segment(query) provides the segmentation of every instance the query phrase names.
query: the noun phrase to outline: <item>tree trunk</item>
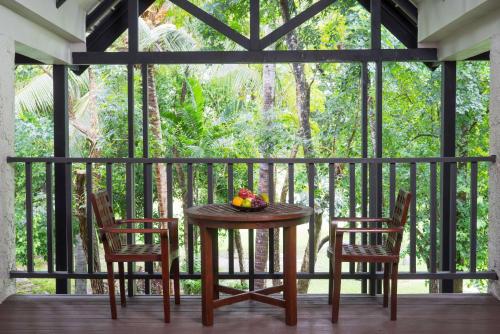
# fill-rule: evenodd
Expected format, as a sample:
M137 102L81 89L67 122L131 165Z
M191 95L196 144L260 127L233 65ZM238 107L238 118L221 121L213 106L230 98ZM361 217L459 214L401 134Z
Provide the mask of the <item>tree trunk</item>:
M161 120L157 97L154 66L153 64L147 65L148 79L148 108L149 124L154 140L151 145L152 157L165 156L165 150L163 144L163 135L161 125ZM155 174L155 182L158 196L159 210L160 217L167 217L167 196L166 173L166 168L164 164L154 164Z
M75 243L75 268L76 272L86 272L86 264L87 264L85 255L83 250L81 238L76 238ZM87 295L87 279L75 279L75 295Z
M274 64L265 64L263 67L263 106L261 110L262 115L261 116L265 126L267 130L272 124L275 99L276 65ZM268 260L269 248L269 230L260 229L256 231L255 262L255 272L262 272L266 270ZM258 189L259 193L268 193L269 189L269 166L266 162L259 165L259 184ZM259 148L264 159L270 157L271 153L271 147L268 145L264 145ZM265 287L265 280L255 280L255 288L260 289Z
M314 213L314 219L315 219L314 223L315 229L313 237L314 243L314 250L313 248L314 256L314 263L316 263L318 247L319 238L321 230L322 220L323 211L319 211ZM301 268L300 272L308 272L309 268L309 243L308 243L304 252ZM309 287L310 279L302 279L298 281L298 293L307 293Z
M268 257L268 253L269 235L268 230L264 229L257 229L256 232L255 243L256 241L255 250L255 272L264 272L267 267ZM269 187L269 165L265 163L260 165L259 170L259 183L258 190L260 193L268 191ZM255 280L255 289L261 289L265 287L265 280Z
M77 217L79 224L79 233L84 256L84 263L88 257L88 250L87 246L88 244L89 232L87 228L86 203L86 193L85 189L86 181L86 172L77 170L76 172L74 192L75 192L75 203L76 209L75 216ZM93 267L96 272L101 272L98 242L96 233L92 233L93 241ZM91 279L92 294L104 294L105 292L103 281L100 279Z

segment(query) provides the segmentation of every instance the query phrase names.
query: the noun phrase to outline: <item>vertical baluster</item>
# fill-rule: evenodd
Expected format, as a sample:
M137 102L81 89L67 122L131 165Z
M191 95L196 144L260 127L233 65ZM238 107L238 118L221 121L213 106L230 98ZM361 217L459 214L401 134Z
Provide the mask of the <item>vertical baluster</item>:
M389 202L390 206L390 210L394 209L395 204L396 188L396 164L391 162L389 167L390 169L390 191L390 197L389 195L390 200ZM391 210L388 215L392 214Z
M213 246L212 250L214 279L216 286L218 281L217 277L219 270L219 259L218 236L218 229L212 229L213 237ZM207 198L208 204L213 204L214 200L214 186L213 182L214 180L213 169L213 164L208 162L207 167L207 193L208 191Z
M350 175L349 182L349 213L350 217L356 217L356 191L355 184L356 186L355 168L355 164L350 162L349 167L349 177ZM355 240L356 236L355 233L349 233L349 244L355 244ZM350 261L349 266L350 273L353 274L355 270L355 263ZM349 227L353 228L356 226L356 222L351 222Z
M153 204L152 163L143 163L143 191L144 201L143 206L144 214L144 218L152 218L153 214ZM144 244L153 244L153 234L144 234ZM154 272L153 263L151 262L145 262L145 271L151 274ZM151 294L151 283L149 279L145 279L145 294ZM144 144L143 150L146 150L143 157L147 158L147 144ZM151 223L144 223L144 228L151 228L153 224ZM144 126L146 126L144 130L144 135L148 134L147 133L147 122Z
M229 267L229 272L230 274L234 274L234 229L233 231L232 229L228 231L228 247ZM227 166L228 180L228 201L231 201L234 196L234 177L233 164L228 162Z
M455 274L456 270L456 231L457 233L456 222L457 217L456 210L456 197L457 187L456 189L457 181L457 166L456 162L450 163L450 176L451 180L450 189L450 242L450 272Z
M53 218L52 195L52 163L48 161L45 165L45 191L46 197L47 219L47 271L51 274L54 270L54 264L53 243L52 230Z
M208 204L212 204L214 200L213 195L214 195L213 190L213 165L212 163L208 163L207 166L207 198Z
M248 230L248 237L249 259L249 289L250 291L254 290L254 271L255 273L254 262L255 259L254 254L254 230ZM253 164L248 162L247 167L247 188L253 192L253 185L254 181L253 174Z
M268 231L269 249L268 248L269 268L269 273L273 273L275 272L274 263L274 247L275 243L274 236L274 229L270 228ZM269 162L268 167L268 193L270 202L273 203L274 201L274 164Z
M113 194L112 175L113 171L112 170L112 163L106 163L106 189L110 199L111 207L113 204Z
M416 191L416 163L410 163L410 186L412 195L412 201L410 211L410 272L415 274L416 270L416 211L416 200L417 196Z
M25 162L25 177L26 181L25 186L25 193L26 225L26 233L27 247L26 251L27 257L27 268L28 272L33 272L34 268L33 263L33 205L32 182L32 167L31 162Z
M47 161L46 166L46 185L45 189L46 193L46 205L47 221L46 225L47 241L47 269L49 273L53 273L53 213L52 190L52 163Z
M188 224L188 270L189 274L193 274L194 272L194 228L192 224ZM193 167L192 163L187 163L187 201L188 207L193 207Z
M130 163L126 163L126 218L128 219L135 218L135 187L134 166ZM131 261L127 263L128 285L128 294L131 298L134 293L134 280L132 279L132 275L134 271L134 265ZM126 239L127 244L132 244L134 241L134 236L131 234L127 234ZM130 147L130 141L129 144L129 154L131 149L133 152L133 147ZM131 224L127 224L128 229L132 227ZM130 107L129 110L130 113Z
M91 197L93 187L92 178L92 163L86 163L86 209L87 231L87 269L88 273L94 273L93 262L93 241L94 233L92 212Z
M289 163L288 166L288 202L291 204L295 203L294 202L294 165L293 163Z
M167 163L167 167L166 171L167 173L166 177L167 187L167 217L169 218L173 218L173 171L173 167L172 163Z
M333 163L329 163L329 216L330 222L335 216L335 164Z
M430 165L430 222L430 268L432 273L435 273L437 269L437 231L437 205L436 207L437 199L437 166L435 162L431 162Z
M73 266L73 237L72 214L72 210L70 209L67 212L67 217L66 222L67 226L66 230L67 252L67 267L68 273L74 273ZM66 193L68 197L66 200L69 208L72 208L72 185L70 181L65 184L66 189ZM67 162L68 175L70 176L72 175L72 164ZM71 181L71 176L70 178Z
M376 209L377 205L376 201L377 191L376 187L377 183L376 172L377 168L376 163L369 163L369 185L370 193L369 198L370 196L369 205L369 217L376 217L377 215ZM370 263L369 266L370 275L369 286L369 292L372 296L376 295L376 291L377 287L376 285L377 281L375 278L376 272L376 268L374 263ZM373 233L369 233L369 243L374 246L377 242L376 237Z
M309 272L314 274L314 268L315 250L314 245L315 225L314 214L310 216L309 225ZM315 168L314 163L308 163L307 167L308 173L307 171L308 181L308 191L309 205L314 211L314 199L315 201L314 195L315 189L314 185L315 173Z
M476 264L477 256L476 258L477 240L477 183L478 169L477 162L473 161L475 162L471 162L471 169L470 192L471 203L470 206L470 272L476 273Z

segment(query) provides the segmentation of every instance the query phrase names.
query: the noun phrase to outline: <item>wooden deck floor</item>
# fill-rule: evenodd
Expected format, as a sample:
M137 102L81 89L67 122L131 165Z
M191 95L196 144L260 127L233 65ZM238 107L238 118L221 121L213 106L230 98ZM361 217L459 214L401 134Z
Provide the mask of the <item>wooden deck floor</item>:
M333 325L330 321L330 309L325 296L299 296L298 327L289 327L284 324L284 310L254 302L245 302L224 307L215 312L215 325L211 328L202 327L201 322L200 299L195 297L184 297L180 306L172 306L172 323L164 324L162 320L162 306L160 297L136 297L129 299L127 308L118 308L118 320L110 320L109 315L108 299L104 296L24 296L16 295L8 298L0 307L0 333L137 333L141 334L156 333L233 333L237 334L321 333L440 333L500 333L500 302L487 295L443 295L399 296L399 317L397 322L389 321L388 310L380 307L380 298L350 296L342 297L339 324Z

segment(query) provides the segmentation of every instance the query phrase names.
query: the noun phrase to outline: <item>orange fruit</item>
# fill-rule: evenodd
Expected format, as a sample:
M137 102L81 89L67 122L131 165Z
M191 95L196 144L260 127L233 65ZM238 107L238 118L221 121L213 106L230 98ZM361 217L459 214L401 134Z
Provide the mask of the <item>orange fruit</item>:
M243 198L239 197L240 196L235 196L232 201L232 204L236 206L241 206L243 202Z

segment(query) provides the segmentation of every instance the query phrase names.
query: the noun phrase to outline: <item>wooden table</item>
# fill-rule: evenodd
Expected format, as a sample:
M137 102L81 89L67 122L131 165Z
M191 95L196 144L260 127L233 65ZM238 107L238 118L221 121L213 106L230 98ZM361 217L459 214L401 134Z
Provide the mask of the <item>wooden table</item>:
M223 306L246 300L253 300L285 308L285 314L286 324L293 326L297 324L297 297L296 274L296 226L308 221L313 212L311 208L300 205L288 204L272 204L261 212L242 212L232 207L228 204L212 204L189 208L184 212L188 218L189 223L199 226L201 241L202 314L203 326L213 326L214 309ZM248 292L219 285L214 272L218 269L214 266L213 253L214 238L219 228L230 229L260 229L279 228L284 227L284 255L283 285ZM274 298L269 295L283 291L283 299ZM225 293L232 296L223 299L219 299L219 292Z

